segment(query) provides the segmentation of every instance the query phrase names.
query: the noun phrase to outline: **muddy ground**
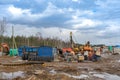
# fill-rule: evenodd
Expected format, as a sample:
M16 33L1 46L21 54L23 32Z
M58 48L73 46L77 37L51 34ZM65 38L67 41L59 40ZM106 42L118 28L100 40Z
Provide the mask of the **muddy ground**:
M8 73L12 73L20 71L23 72L22 75L18 75L15 77L2 77L5 75L0 76L0 79L9 80L120 80L120 56L119 54L115 55L112 55L104 54L100 61L96 62L88 61L80 62L80 63L73 61L75 62L65 62L61 61L57 62L47 62L43 64L36 64L18 65L4 65L7 64L11 64L27 62L28 61L22 61L20 57L12 57L6 56L0 57L0 72Z

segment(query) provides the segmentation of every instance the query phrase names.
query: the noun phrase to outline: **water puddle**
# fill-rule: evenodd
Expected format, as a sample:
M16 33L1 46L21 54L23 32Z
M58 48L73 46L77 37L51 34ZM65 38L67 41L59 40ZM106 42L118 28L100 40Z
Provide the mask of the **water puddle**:
M105 72L103 73L91 72L91 74L95 77L101 78L105 80L120 80L120 76L112 74L106 73Z
M90 75L89 74L81 74L81 75L75 76L75 75L72 75L67 73L60 73L65 75L69 77L71 77L76 79L89 79L91 76L95 77L100 78L104 80L120 80L120 76L103 72L103 73L98 73L98 72L91 72ZM92 75L90 76L90 75Z
M4 72L0 72L0 79L6 79L4 80L8 79L6 80L11 80L18 77L24 77L24 72L20 71L16 72L12 72L8 73Z
M54 75L55 74L57 74L57 72L53 69L49 72Z
M78 76L71 75L66 73L61 73L63 74L70 77L77 79L84 79L89 78L89 76L84 74L82 74Z
M97 72L93 71L85 74L84 73L76 76L77 75L73 75L63 72L58 72L53 69L49 72L54 75L57 74L62 74L67 76L70 77L77 79L88 79L92 77L101 78L99 79L108 80L120 80L120 76L112 74L111 74L104 72ZM81 68L80 66L79 68Z
M77 79L84 79L89 78L89 76L84 74L79 75L77 76L73 75L63 72L58 72L53 69L50 71L49 72L54 75L57 74L62 74L67 76L70 77Z

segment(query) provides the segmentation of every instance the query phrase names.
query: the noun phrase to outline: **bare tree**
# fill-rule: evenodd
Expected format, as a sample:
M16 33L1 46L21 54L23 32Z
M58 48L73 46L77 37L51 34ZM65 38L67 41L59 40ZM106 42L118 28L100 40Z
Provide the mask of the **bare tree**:
M4 34L6 27L6 19L7 18L3 17L3 20L0 21L0 35L2 39L2 42L4 42L3 34Z
M40 39L42 39L42 33L41 32L37 32L36 34L36 38L37 37Z

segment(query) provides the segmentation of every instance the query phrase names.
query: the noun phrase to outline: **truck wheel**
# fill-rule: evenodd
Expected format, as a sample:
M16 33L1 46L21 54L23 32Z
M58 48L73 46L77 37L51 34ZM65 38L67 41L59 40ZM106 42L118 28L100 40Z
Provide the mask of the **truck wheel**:
M34 56L34 61L36 61L36 57L38 56Z
M25 60L25 54L22 55L22 60Z
M39 61L39 56L36 56L36 60Z
M24 54L24 55L25 60L29 59L27 58L27 54Z
M78 60L78 63L82 61Z
M52 58L50 57L48 57L48 62L51 62L52 60Z
M31 56L28 56L28 61L31 61Z

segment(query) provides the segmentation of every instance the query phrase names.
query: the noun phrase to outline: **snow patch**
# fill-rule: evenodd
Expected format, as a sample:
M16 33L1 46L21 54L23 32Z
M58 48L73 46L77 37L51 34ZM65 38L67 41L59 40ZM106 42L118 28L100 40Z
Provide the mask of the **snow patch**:
M120 60L117 61L120 62Z
M96 77L101 78L107 80L120 80L120 76L111 74L105 73L93 73L93 76Z
M53 68L50 72L50 73L55 74L57 73Z
M66 73L62 73L65 75L76 79L82 79L89 78L89 76L84 74L82 74L78 76L71 75Z
M92 75L99 78L103 78L104 80L105 76L102 74L94 74Z
M2 72L0 74L0 79L5 79L9 80L13 79L17 77L23 77L24 76L24 72L20 71L16 72L12 72L10 73Z

